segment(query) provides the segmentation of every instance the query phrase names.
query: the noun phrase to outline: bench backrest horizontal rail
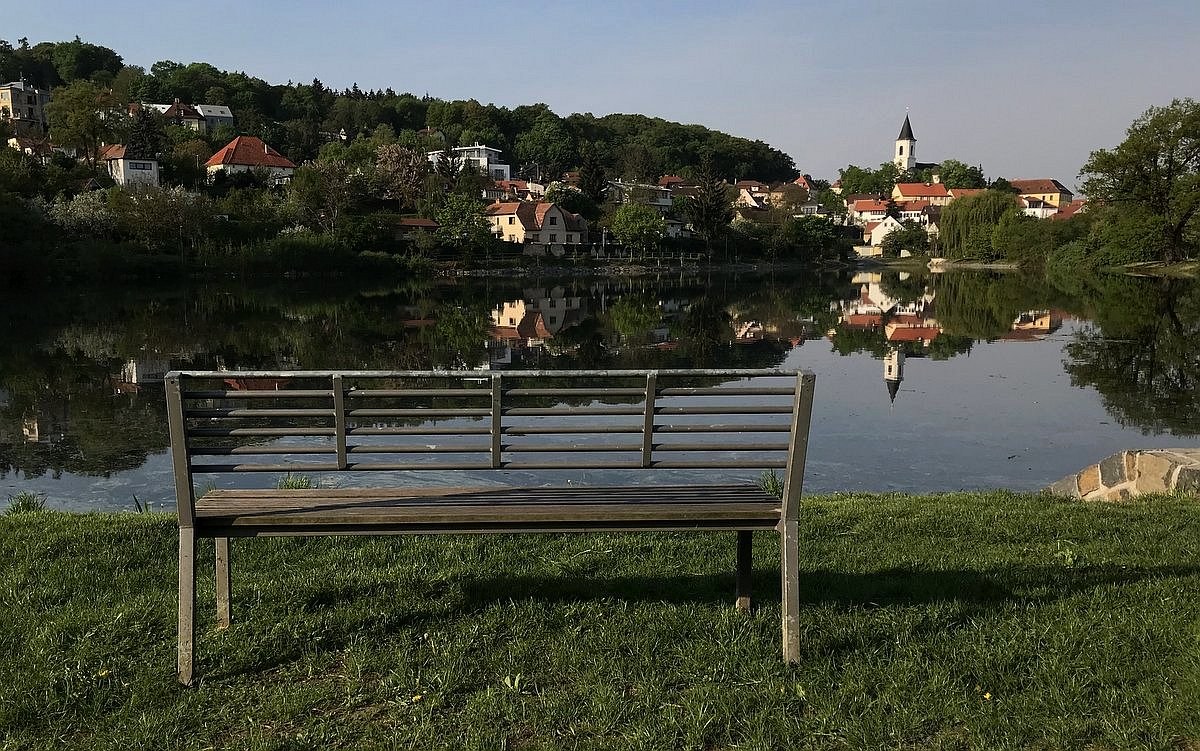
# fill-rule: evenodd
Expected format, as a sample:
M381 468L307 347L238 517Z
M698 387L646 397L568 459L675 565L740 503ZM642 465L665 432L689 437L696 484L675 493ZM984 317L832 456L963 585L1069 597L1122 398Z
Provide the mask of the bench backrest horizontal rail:
M807 431L808 414L799 419L805 401L798 393L809 374L761 369L700 369L647 371L509 371L500 373L403 371L329 371L175 372L167 375L173 458L177 474L233 473L384 472L446 470L747 470L787 468L797 442L796 425Z

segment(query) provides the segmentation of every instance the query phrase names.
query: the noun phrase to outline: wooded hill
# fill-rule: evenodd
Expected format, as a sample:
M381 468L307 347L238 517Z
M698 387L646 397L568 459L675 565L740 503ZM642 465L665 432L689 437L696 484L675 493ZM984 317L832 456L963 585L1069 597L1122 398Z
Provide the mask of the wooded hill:
M105 47L77 39L67 42L42 42L31 46L25 38L15 45L0 39L0 81L22 78L36 86L49 89L84 78L111 89L118 102L170 103L177 98L185 103L227 105L234 111L238 132L259 136L297 162L315 158L323 144L344 135L349 140L389 127L403 145L428 146L427 129L435 129L449 146L483 143L502 149L518 175L550 179L578 166L586 159L596 159L610 176L649 182L663 174L689 175L707 155L716 174L728 179L752 178L768 182L789 180L799 175L790 156L761 141L736 137L698 125L687 125L638 114L613 114L597 117L588 112L561 117L543 103L507 107L470 100L446 100L387 89L363 91L356 84L339 92L314 79L311 83L272 84L243 72L222 71L205 62L159 61L146 69L125 64L121 55Z

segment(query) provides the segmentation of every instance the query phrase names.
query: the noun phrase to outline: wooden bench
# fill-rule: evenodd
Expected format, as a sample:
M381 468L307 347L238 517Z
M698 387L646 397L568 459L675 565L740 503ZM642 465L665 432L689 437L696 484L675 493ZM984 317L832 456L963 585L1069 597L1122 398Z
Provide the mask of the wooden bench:
M231 537L671 530L736 532L736 601L739 608L750 608L751 532L776 529L781 535L783 658L791 662L799 658L797 524L815 377L808 372L765 370L666 370L662 371L343 372L171 372L165 380L179 525L178 679L188 685L194 676L196 544L199 538L215 538L217 621L223 628L231 623L230 542ZM259 473L259 489L218 488L196 497L195 476ZM771 496L757 485L759 471L782 469L783 497ZM319 477L319 487L303 489L274 488L284 473ZM226 476L225 485L245 484Z

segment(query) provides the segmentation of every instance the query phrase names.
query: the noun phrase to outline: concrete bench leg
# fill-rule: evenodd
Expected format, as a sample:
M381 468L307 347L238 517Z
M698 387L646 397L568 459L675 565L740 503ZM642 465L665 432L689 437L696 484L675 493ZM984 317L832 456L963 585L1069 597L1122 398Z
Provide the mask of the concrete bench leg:
M189 686L193 680L194 663L195 611L196 598L195 553L196 539L194 529L185 527L179 529L179 582L178 605L178 650L177 671L179 682Z
M228 538L215 538L215 581L217 616L217 624L219 628L228 628L231 622L230 542Z
M800 659L799 610L798 521L784 521L781 526L782 625L783 658L786 663L797 663Z
M749 612L751 608L752 558L752 531L740 529L737 533L736 560L736 606L739 611Z

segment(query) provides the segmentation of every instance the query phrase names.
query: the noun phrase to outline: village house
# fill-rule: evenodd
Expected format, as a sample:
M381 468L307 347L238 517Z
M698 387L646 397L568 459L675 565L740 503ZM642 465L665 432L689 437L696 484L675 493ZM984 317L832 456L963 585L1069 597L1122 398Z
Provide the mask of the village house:
M206 131L211 132L221 125L226 125L233 127L235 123L234 115L229 107L221 105L198 104L194 106L195 111L204 118Z
M930 205L947 206L953 199L946 186L941 183L897 183L891 192L892 199L898 203L921 200L928 201Z
M878 247L882 245L883 240L892 232L903 228L902 223L893 217L885 216L882 220L875 222L871 222L864 227L864 244L874 247Z
M574 245L587 242L587 223L581 216L565 210L555 204L546 202L498 202L485 207L484 214L490 225L492 233L496 238L508 242Z
M1018 197L1018 200L1025 215L1040 219L1045 219L1059 212L1057 207L1040 199L1031 197Z
M12 133L18 136L36 136L44 134L47 129L47 120L45 110L50 101L50 91L37 88L23 79L0 85L0 117L6 116L11 120Z
M129 157L125 146L120 144L112 144L102 148L100 155L100 161L104 163L110 176L121 187L143 186L158 187L160 183L160 170L158 161L154 159L137 159Z
M868 224L881 221L887 216L888 202L878 198L861 198L848 205L847 218L853 223L864 226Z
M207 122L204 116L195 107L181 102L177 97L172 104L153 104L147 105L160 113L167 124L187 128L200 133L207 133Z
M671 211L673 206L672 193L670 189L654 185L631 183L617 180L608 182L607 198L617 204L639 203L655 209L665 216Z
M262 171L268 174L273 184L281 184L289 181L296 170L296 165L260 139L253 136L238 136L212 156L205 164L210 181L217 173L234 174L255 171Z
M1074 197L1072 192L1056 180L1048 179L1035 179L1011 180L1009 184L1018 191L1021 198L1030 199L1037 199L1057 208L1065 206L1071 203Z
M1069 218L1082 211L1086 210L1086 199L1074 199L1067 205L1059 208L1058 212L1054 214L1051 218L1058 220Z
M510 165L498 162L502 150L476 143L472 146L456 147L451 150L451 157L460 161L464 166L468 166L487 176L494 181L511 180L511 172ZM427 157L435 166L446 152L442 150L428 152Z

